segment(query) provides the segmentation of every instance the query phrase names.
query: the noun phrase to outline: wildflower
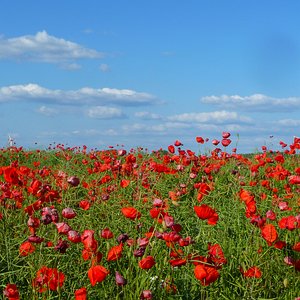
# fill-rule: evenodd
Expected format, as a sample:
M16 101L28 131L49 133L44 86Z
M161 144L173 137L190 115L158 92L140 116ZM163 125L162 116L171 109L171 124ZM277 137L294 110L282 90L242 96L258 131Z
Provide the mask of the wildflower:
M216 211L212 208L209 206L205 204L200 205L202 206L194 206L194 210L198 217L203 220L207 220L207 223L210 225L216 225L218 221L218 215Z
M101 237L105 239L109 239L113 238L113 233L110 229L106 227L107 228L104 228L101 232Z
M84 286L83 288L78 289L74 292L75 300L86 300L87 298L87 290Z
M88 271L88 276L92 286L95 286L99 281L99 283L103 281L109 273L109 272L107 269L100 265L98 265L91 267Z
M67 207L68 208L64 208L62 211L62 216L67 219L71 219L75 217L76 216L76 212L71 208Z
M114 261L119 259L122 255L123 248L123 244L122 243L118 244L120 245L114 246L109 250L107 257L107 261Z
M214 282L219 278L219 274L217 270L214 268L210 266L202 264L198 264L195 268L194 270L194 274L197 279L200 280L201 284L205 286L206 286Z
M33 286L39 288L38 292L43 292L49 289L53 291L57 291L58 287L62 287L63 284L65 279L65 275L61 272L59 271L55 268L49 268L45 266L42 266L37 272L36 278L35 278L33 282Z
M141 217L141 213L138 211L133 207L125 207L121 209L122 214L127 218L134 220L135 219L139 219Z
M17 288L16 284L7 284L4 290L3 289L3 293L4 297L6 297L10 300L18 300L20 299L19 292Z
M68 240L74 243L78 243L81 242L81 235L79 234L80 233L74 230L70 230L69 232L68 230L67 236Z
M241 272L244 277L248 277L259 278L262 276L262 272L261 271L258 267L254 266L252 268L251 266L248 270L244 271L241 267L240 270Z
M269 246L277 240L278 236L275 226L272 224L266 224L261 228L261 232L262 236L267 242Z
M140 268L144 269L148 269L152 268L155 264L156 263L153 257L152 256L148 256L139 261L139 263L138 263Z
M55 224L57 228L58 233L65 234L69 233L67 232L71 230L71 228L67 223L61 222L62 223L57 223Z
M34 252L36 248L35 247L31 242L27 241L23 242L20 246L19 251L20 256L25 256L29 255L29 254Z

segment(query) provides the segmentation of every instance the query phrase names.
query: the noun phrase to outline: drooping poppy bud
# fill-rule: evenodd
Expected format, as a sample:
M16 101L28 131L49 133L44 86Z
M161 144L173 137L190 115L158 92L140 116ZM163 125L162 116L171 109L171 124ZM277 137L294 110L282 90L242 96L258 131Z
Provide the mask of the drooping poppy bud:
M117 271L115 273L115 280L117 285L119 286L123 286L127 284L127 280Z
M72 176L68 178L67 181L71 186L75 187L79 185L80 181L78 177Z

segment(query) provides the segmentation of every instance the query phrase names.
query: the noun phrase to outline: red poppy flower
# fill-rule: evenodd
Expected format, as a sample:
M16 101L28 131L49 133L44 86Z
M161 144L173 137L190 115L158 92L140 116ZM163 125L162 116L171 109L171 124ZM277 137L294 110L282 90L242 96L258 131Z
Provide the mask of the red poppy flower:
M88 271L88 276L92 286L95 286L99 281L99 283L103 281L109 273L109 272L107 269L100 265L98 265L91 267Z
M258 267L254 266L252 268L251 266L248 270L244 271L241 267L240 270L241 272L244 277L261 278L262 274L261 270Z
M269 246L271 245L277 240L278 236L275 226L272 224L266 224L261 228L261 232L262 236L267 242Z
M81 242L81 237L80 233L74 230L70 230L69 232L68 230L67 236L68 240L74 243L78 243Z
M62 234L67 234L71 229L71 227L66 223L64 222L60 222L62 223L57 223L55 224L57 228L57 231Z
M80 200L79 206L84 210L88 210L90 207L90 202L86 200L82 200L81 202Z
M223 138L221 142L224 147L226 147L230 145L231 141L230 139L225 138L224 140Z
M174 144L176 147L184 145L178 140L177 139L174 143Z
M297 242L293 247L292 249L295 251L300 252L300 242Z
M101 237L105 239L110 239L114 237L112 236L114 236L112 231L108 228L107 227L105 228L101 231Z
M225 139L229 138L231 135L229 132L223 132L222 134L222 138Z
M205 204L200 205L202 206L194 206L194 210L198 217L203 220L207 220L208 224L211 225L216 225L218 221L218 217L219 218L217 213L214 209L209 206Z
M96 252L98 246L97 242L94 237L94 231L92 230L84 230L83 234L81 236L81 241L83 244L85 249L92 252Z
M19 292L17 288L16 284L7 284L4 290L3 291L3 295L9 299L10 300L18 300L20 299Z
M62 211L62 216L67 219L71 219L75 217L76 216L76 212L71 208L67 207L68 208L64 208Z
M1 168L3 169L4 180L9 183L15 185L19 184L20 182L18 175L18 172L16 168L8 166L9 167L5 167Z
M127 187L130 183L130 180L122 179L120 183L120 186L123 188Z
M63 284L65 279L65 275L61 272L54 268L49 268L45 266L42 266L38 271L35 279L33 283L33 286L39 288L39 292L43 292L49 289L53 291L57 291L58 287L62 287Z
M138 263L140 268L144 269L148 269L152 268L155 264L156 263L155 260L152 256L148 256L139 261L139 263Z
M215 264L218 265L222 265L227 263L227 259L225 257L222 249L220 245L218 244L210 245L209 243L208 248L209 259Z
M299 227L298 225L299 225L296 217L292 216L287 216L289 217L284 217L279 220L278 225L281 229L287 229L291 231Z
M195 277L200 281L202 285L206 286L216 281L219 277L219 272L214 268L206 265L200 264L195 267L194 272Z
M292 184L300 184L300 176L298 175L292 175L288 177L289 183Z
M138 211L133 207L125 207L121 209L122 214L127 218L134 220L135 219L139 219L141 217L141 213Z
M176 258L178 259L173 259L169 261L172 267L179 267L186 264L188 262L186 261L188 260L184 259Z
M272 210L268 210L266 213L266 217L271 220L276 220L276 215Z
M175 147L173 145L169 145L168 147L168 151L173 154L175 153Z
M31 242L27 241L23 242L20 246L19 251L20 256L25 256L29 255L29 254L34 252L36 248L35 247Z
M196 142L202 144L204 143L204 139L202 137L198 136L196 138Z
M78 289L74 292L75 298L75 300L86 300L87 298L87 290L84 286L83 288Z
M114 261L119 259L122 255L123 248L123 244L122 243L116 246L113 246L109 251L107 257L107 261Z

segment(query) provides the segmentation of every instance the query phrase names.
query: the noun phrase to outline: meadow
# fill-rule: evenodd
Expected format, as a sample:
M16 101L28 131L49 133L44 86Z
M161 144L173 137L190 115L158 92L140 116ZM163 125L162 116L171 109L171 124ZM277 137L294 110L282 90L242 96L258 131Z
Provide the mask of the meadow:
M199 153L186 149L178 139L167 148L149 152L142 148L126 150L120 146L111 147L105 150L89 150L84 146L70 148L60 144L51 146L46 150L27 150L16 146L0 149L0 283L3 299L129 299L283 299L292 300L300 298L300 139L295 137L291 145L280 142L281 151L273 151L264 146L256 153L249 155L239 154L231 145L231 134L224 132L218 140L209 141L201 137L196 137ZM207 143L215 145L209 153L204 153L203 149Z

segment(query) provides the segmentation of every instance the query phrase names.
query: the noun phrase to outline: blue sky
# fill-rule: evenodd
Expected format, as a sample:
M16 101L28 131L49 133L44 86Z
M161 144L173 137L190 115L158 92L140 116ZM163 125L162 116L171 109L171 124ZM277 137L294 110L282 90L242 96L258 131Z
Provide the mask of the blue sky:
M299 16L300 2L296 0L206 1L201 0L179 1L161 0L103 1L99 0L77 1L32 1L3 0L0 6L0 146L6 146L9 134L19 146L45 148L54 142L72 146L86 145L91 148L104 149L110 145L123 144L129 149L141 146L152 150L166 147L177 139L181 140L185 148L201 151L211 147L212 138L220 139L224 130L232 133L232 147L237 146L239 152L252 152L264 145L277 149L280 140L290 143L294 136L300 136L300 21ZM206 145L197 145L195 140L196 135L211 139Z

